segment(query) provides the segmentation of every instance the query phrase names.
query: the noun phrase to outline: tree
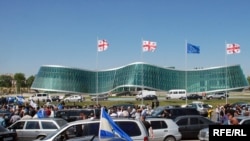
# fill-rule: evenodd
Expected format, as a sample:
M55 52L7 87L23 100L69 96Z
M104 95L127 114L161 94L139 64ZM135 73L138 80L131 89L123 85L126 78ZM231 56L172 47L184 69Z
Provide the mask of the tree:
M12 80L13 78L9 75L0 75L0 87L6 87L10 88L12 85Z
M35 78L33 75L29 77L26 81L26 85L29 89L31 87L33 82Z
M26 79L24 74L22 73L17 73L14 75L14 79L16 83L15 82L16 86L16 90L19 94L20 93L20 89L21 87L25 87L26 85Z
M250 86L250 76L247 77L248 83Z

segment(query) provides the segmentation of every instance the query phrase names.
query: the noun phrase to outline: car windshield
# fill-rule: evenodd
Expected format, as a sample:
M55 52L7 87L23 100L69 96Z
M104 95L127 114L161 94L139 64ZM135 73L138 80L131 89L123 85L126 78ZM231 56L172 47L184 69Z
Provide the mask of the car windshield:
M2 126L0 126L0 132L7 132L9 130L7 129Z
M162 110L163 112L164 107L160 107L156 108L154 111L153 109L152 116L156 116L160 114L161 114Z

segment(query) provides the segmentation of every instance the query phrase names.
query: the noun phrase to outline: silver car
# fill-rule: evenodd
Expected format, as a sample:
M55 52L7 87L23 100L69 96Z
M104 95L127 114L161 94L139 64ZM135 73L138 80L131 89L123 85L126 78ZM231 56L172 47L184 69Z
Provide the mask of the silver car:
M64 98L64 102L80 102L85 101L85 97L83 97L80 95L71 95L71 96Z
M150 140L155 141L177 141L181 140L182 135L181 134L179 131L179 127L178 126L172 119L160 118L146 118L146 121L150 122L151 125L153 130L154 138Z
M71 140L73 141L78 139L79 137L81 141L81 139L87 136L98 136L100 119L95 119L97 120L80 120L72 122L70 122L63 127L62 127L58 130L52 133L48 134L48 136L44 138L41 138L34 141L48 141ZM149 140L148 133L145 127L141 121L139 120L124 118L113 118L114 122L129 136L131 137L133 141L140 141Z
M204 128L200 130L198 135L198 139L201 141L209 141L209 128Z
M59 118L35 118L31 119L25 119L19 120L14 123L8 127L9 130L14 131L16 132L19 140L22 141L30 141L35 139L44 137L48 134L57 130L66 124L67 124L67 121L63 119Z

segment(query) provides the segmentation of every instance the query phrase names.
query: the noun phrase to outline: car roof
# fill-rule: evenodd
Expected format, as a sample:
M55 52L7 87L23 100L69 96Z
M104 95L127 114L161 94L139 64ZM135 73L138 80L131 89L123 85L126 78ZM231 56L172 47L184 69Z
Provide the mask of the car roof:
M174 121L172 119L164 118L157 118L151 117L153 118L149 117L151 118L147 118L144 120L155 121L163 120L168 121Z
M41 121L45 121L46 119L46 121L51 120L51 121L60 120L65 120L61 118L32 118L30 119L21 119L18 121L37 121L37 120Z
M204 116L200 115L183 115L181 116L177 116L176 119L179 118L192 117L197 117L206 118Z

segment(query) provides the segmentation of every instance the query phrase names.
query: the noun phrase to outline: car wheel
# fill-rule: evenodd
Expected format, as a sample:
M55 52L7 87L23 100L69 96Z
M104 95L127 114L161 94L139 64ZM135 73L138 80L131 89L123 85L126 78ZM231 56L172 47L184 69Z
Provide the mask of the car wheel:
M169 136L165 138L164 141L176 141L176 140L173 136Z
M45 138L47 136L40 135L35 139L37 139L41 140Z

